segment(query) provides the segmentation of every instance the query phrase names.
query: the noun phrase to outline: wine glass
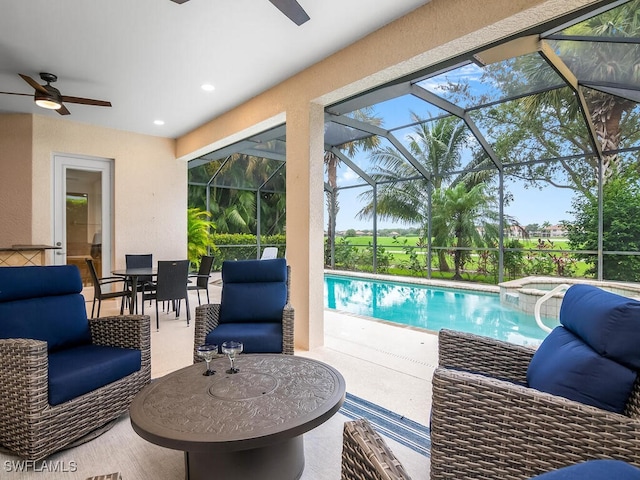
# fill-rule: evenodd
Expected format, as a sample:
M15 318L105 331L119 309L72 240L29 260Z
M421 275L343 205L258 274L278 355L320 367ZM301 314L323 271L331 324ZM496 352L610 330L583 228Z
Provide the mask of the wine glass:
M210 363L213 358L217 353L218 349L218 346L214 344L204 344L197 347L197 354L205 360L206 364L206 370L202 375L208 376L213 375L216 371L210 369Z
M231 374L239 373L239 369L234 367L234 362L237 355L243 351L243 343L236 341L227 341L222 344L222 352L226 354L229 358L231 366L230 370L226 370L226 373Z

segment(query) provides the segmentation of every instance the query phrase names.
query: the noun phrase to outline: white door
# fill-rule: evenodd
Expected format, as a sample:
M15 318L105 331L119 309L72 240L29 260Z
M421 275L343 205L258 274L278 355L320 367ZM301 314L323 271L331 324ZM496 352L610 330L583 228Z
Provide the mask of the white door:
M62 248L55 251L55 265L74 264L79 267L85 284L91 282L85 259L92 258L99 276L109 276L111 268L112 202L113 180L113 164L112 160L59 154L55 154L53 160L54 175L53 200L54 245Z

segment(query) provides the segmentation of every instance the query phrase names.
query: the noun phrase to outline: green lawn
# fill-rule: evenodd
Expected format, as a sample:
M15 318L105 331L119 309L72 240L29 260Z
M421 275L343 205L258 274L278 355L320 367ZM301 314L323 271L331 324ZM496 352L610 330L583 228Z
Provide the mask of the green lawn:
M420 237L416 236L399 236L395 238L379 236L377 239L377 243L379 247L391 248L395 247L399 248L405 245L405 239L407 246L415 246L419 240ZM358 246L368 246L373 243L373 236L358 236L354 237L337 237L337 241L342 238L345 238L351 245ZM567 250L570 248L567 240L561 238L557 239L549 239L553 244L553 248ZM537 239L529 239L527 240L520 240L524 247L527 248L535 249L537 245Z
M408 247L416 247L419 240L419 236L401 236L395 237L381 236L377 239L378 249L383 248L386 254L391 255L389 273L402 275L412 273L408 268L411 259ZM523 246L525 259L529 251L538 252L537 258L543 258L549 261L550 256L559 257L563 254L549 252L549 257L544 254L545 250L566 250L570 248L567 239L546 239L545 244L546 249L538 249L538 240L533 238L528 240L520 240ZM478 270L479 255L475 252L465 265L466 277L472 281L487 282L492 283L491 279L475 272ZM338 237L335 242L338 246L345 240L352 246L356 247L359 251L363 251L365 247L370 247L373 242L373 236L358 236L356 237ZM572 265L573 272L571 276L578 277L583 277L588 267L586 263L579 261ZM417 255L423 265L427 247L416 249ZM437 260L433 254L432 267L437 270ZM448 259L449 266L453 269L453 259L449 254ZM550 275L558 275L555 270ZM436 270L435 275L440 275ZM451 274L442 274L446 276Z

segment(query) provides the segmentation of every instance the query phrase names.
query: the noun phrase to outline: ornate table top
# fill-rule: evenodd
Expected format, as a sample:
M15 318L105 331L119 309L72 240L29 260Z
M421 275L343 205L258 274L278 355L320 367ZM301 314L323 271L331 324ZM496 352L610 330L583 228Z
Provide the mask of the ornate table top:
M207 450L211 448L234 450L260 447L278 440L292 438L320 425L338 411L344 400L345 384L342 374L328 365L308 358L287 355L262 354L258 355L241 355L235 360L240 373L231 375L224 372L230 365L226 356L211 361L211 367L217 371L214 376L204 376L205 364L199 363L172 373L146 387L135 398L130 408L131 422L137 433L149 441L166 447L189 451Z

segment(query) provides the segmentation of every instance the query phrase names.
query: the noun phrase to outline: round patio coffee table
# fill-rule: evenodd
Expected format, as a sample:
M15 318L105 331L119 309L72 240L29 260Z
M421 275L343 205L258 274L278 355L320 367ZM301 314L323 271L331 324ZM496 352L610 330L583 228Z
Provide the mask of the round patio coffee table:
M235 362L240 371L237 375L224 373L229 367L228 358L217 358L210 363L216 375L204 376L205 364L199 363L174 372L148 385L134 399L130 407L130 416L133 429L143 438L155 444L185 452L186 480L201 480L211 478L230 480L242 479L279 480L299 479L304 469L304 453L303 434L323 423L336 413L344 402L345 392L345 380L337 370L321 362L298 356L271 354L239 355Z

